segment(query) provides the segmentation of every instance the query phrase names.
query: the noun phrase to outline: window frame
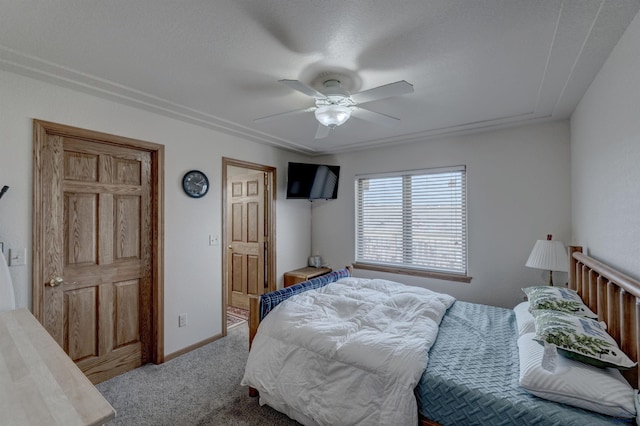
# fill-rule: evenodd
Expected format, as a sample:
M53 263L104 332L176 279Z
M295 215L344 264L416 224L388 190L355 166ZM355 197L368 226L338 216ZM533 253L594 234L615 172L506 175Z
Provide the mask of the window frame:
M355 228L355 260L354 267L360 269L432 278L451 281L469 283L472 279L468 274L468 222L467 217L468 213L467 200L467 169L465 164L457 166L421 169L372 174L356 175L354 180ZM451 173L452 172L461 172L462 180L462 187L461 203L463 210L462 214L464 247L463 252L463 260L464 272L449 271L406 264L379 262L359 258L361 231L361 207L362 195L360 187L360 182L366 179L393 178L402 178L402 246L403 254L407 251L412 238L411 226L412 214L405 214L411 210L412 196L406 185L410 178L416 176Z

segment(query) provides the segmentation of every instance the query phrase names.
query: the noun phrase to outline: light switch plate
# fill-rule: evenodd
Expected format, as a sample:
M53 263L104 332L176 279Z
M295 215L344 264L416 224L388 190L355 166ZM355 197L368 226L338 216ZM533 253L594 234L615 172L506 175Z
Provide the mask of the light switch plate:
M187 314L185 313L179 315L179 319L178 324L179 327L186 327L187 325Z
M26 265L26 258L27 252L26 248L22 248L18 249L9 249L9 266L17 266Z

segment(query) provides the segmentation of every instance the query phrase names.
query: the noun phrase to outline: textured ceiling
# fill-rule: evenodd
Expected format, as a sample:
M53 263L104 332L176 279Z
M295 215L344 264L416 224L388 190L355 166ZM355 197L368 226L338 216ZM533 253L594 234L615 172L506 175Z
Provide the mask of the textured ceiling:
M523 123L568 117L640 7L640 0L383 0L219 0L215 1L123 0L0 0L0 68L64 85L261 142L312 154L339 152L375 146L425 140L436 135L475 131ZM365 104L368 109L400 118L399 124L391 129L353 117L322 140L314 140L317 124L312 111L255 124L254 118L313 106L313 99L277 82L281 79L295 79L319 89L324 78L337 74L351 93L404 79L414 85L415 92Z

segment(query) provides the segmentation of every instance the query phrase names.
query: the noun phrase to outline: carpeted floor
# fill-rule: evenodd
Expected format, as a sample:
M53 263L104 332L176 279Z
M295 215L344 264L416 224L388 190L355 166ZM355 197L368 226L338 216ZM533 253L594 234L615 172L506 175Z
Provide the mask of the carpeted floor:
M248 353L248 327L245 323L229 329L228 336L160 365L149 364L97 385L98 389L116 410L118 417L107 425L163 426L167 425L226 425L237 426L260 425L299 425L294 421L267 406L259 407L258 398L249 398L247 388L240 385Z

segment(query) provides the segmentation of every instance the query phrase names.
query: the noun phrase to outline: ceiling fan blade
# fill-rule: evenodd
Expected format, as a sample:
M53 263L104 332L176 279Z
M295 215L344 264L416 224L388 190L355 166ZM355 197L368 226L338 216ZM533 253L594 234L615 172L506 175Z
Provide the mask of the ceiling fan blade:
M310 112L316 109L315 107L310 107L312 108L308 108L290 111L275 114L263 117L257 118L253 120L256 123L261 123L270 121L273 119L279 118L285 116L296 115L300 113L303 113Z
M284 84L293 89L313 98L319 98L323 99L327 97L326 96L313 88L297 80L290 80L284 79L278 81L283 84Z
M351 98L358 104L370 102L394 96L410 93L414 91L413 85L403 80L396 82L359 92L351 95Z
M353 107L351 116L374 123L390 128L394 126L401 121L399 120L401 119L373 111L359 107Z
M315 139L322 139L326 138L329 134L331 130L330 128L319 123L315 137Z

